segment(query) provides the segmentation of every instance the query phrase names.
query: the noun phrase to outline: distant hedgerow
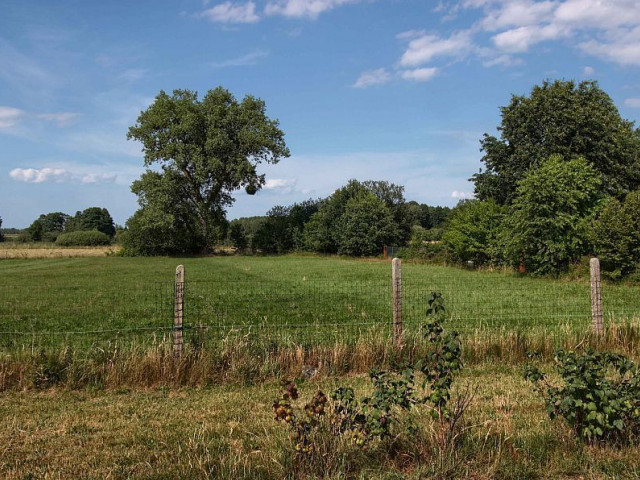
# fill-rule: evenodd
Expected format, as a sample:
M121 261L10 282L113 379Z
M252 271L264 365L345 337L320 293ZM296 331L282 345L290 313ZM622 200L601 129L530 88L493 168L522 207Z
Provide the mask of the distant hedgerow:
M110 240L109 236L96 230L90 231L76 231L62 234L58 236L55 242L56 245L69 247L76 246L95 246L108 245L110 244Z

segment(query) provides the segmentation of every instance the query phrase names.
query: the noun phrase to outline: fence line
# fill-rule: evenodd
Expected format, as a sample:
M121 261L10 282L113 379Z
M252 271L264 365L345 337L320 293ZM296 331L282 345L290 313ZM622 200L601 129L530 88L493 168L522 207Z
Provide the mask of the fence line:
M171 332L174 349L179 354L184 342L205 331L220 336L232 331L239 333L252 332L278 342L280 338L308 342L321 341L326 338L356 341L359 335L373 329L391 337L399 344L404 330L415 331L425 320L426 298L432 290L442 292L448 312L448 326L464 333L487 330L574 329L586 332L590 326L603 325L604 320L638 317L640 301L632 286L598 284L602 303L593 304L588 281L570 282L544 280L465 270L433 270L424 275L422 271L409 265L400 283L397 273L391 277L351 280L327 278L299 278L279 277L268 281L247 279L230 281L224 279L184 280L184 268L174 282L156 282L125 289L116 284L102 285L96 290L90 285L39 285L26 291L20 286L0 285L0 348L18 346L25 337L44 339L54 337L49 343L54 344L63 336L102 336L106 339L127 334L134 336L158 332Z

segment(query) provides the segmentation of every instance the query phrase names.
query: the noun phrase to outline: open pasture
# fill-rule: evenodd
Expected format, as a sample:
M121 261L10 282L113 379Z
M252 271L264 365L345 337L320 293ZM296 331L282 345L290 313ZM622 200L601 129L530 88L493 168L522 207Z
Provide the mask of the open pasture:
M185 321L187 337L232 330L282 341L312 343L326 338L357 339L360 332L373 328L390 330L392 318L390 261L305 256L260 257L221 256L198 258L125 258L117 257L0 260L0 317L1 347L39 344L91 344L104 340L137 338L147 340L168 335L172 329L173 307L173 278L176 266L182 263L186 268ZM405 329L411 329L423 322L427 296L432 291L442 292L450 316L449 325L463 332L543 329L550 333L568 330L588 330L590 322L590 290L588 278L572 281L521 277L511 273L465 270L457 268L405 263L403 267L403 300ZM626 321L640 315L640 297L637 286L605 284L603 291L605 320Z

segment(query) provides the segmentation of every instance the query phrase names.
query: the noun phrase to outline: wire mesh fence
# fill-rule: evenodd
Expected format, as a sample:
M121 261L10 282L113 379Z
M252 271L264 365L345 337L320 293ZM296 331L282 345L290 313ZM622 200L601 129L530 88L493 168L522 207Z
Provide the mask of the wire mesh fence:
M228 281L223 278L187 281L184 292L184 342L200 342L204 338L224 338L230 335L250 335L275 343L317 343L338 341L355 342L365 333L391 336L393 316L391 277L363 278L357 279L293 277L279 274L270 279L250 278ZM0 348L33 347L64 344L81 346L122 339L150 342L171 334L173 318L174 282L95 282L33 285L28 288L0 284ZM403 329L415 333L424 322L428 296L433 290L442 293L448 313L448 327L464 333L541 330L551 332L568 329L588 331L591 323L590 287L588 281L567 282L457 269L435 269L407 268L402 281ZM603 308L605 321L639 319L640 299L636 287L625 285L606 285L603 289Z

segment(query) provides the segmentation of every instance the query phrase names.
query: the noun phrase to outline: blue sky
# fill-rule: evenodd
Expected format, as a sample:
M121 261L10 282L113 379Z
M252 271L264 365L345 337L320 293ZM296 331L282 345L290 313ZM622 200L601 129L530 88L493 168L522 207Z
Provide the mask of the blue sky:
M216 0L130 1L37 1L3 2L0 12L0 213L4 227L26 227L40 214L59 210L70 214L92 206L107 207L117 223L123 224L138 206L129 186L144 171L140 144L126 140L126 131L160 90L191 89L203 94L221 84L240 99L248 93L265 99L268 116L279 119L293 156L263 170L268 184L254 197L239 192L228 218L264 214L271 206L326 196L351 178L385 180L404 185L406 198L434 205L454 205L474 191L467 179L480 168L479 140L484 132L494 133L500 121L499 107L508 104L511 94L526 94L545 79L595 79L613 99L625 119L640 119L640 4L634 0L499 1L495 0L430 1L424 0L261 0L220 2Z

